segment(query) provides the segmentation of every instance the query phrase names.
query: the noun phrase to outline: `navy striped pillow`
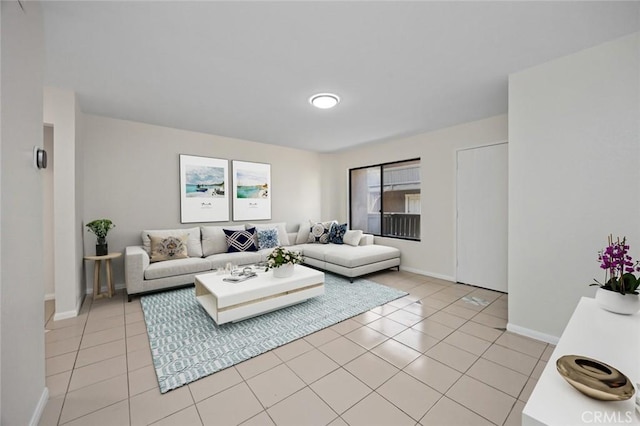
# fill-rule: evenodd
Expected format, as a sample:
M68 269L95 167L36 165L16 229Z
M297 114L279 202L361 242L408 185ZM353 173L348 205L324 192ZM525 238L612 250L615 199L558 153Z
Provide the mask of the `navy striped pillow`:
M258 251L258 250L255 244L255 228L250 228L246 230L233 230L223 229L225 234L228 248L227 253L240 252L245 252Z

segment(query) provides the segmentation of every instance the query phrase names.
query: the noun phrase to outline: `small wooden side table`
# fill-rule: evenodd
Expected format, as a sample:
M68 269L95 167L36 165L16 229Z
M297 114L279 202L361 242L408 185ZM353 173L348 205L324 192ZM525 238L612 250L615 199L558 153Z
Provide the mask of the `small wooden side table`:
M110 253L106 255L98 256L85 256L84 260L91 260L95 261L94 266L93 298L96 299L107 296L109 298L113 296L114 292L114 287L113 282L111 260L119 257L123 254L118 252L119 253ZM102 261L105 261L107 285L107 293L101 293L100 272Z

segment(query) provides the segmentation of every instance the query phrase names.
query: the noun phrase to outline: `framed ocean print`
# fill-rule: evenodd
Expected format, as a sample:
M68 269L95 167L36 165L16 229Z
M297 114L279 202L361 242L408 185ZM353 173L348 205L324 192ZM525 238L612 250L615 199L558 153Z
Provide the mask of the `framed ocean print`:
M233 180L233 221L254 220L264 220L271 219L271 168L270 164L248 162L232 160Z
M186 155L180 154L180 177L181 223L229 221L229 198L228 187L229 179L228 160L205 157Z

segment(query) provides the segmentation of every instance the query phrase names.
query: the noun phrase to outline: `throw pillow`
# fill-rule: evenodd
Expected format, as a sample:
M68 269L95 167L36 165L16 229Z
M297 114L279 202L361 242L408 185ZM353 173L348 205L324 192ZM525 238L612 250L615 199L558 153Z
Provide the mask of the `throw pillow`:
M257 233L258 247L260 250L268 248L272 248L276 247L280 245L278 229L275 228L271 229L258 229Z
M193 228L172 229L158 230L143 230L141 234L143 247L148 254L151 255L151 251L150 236L165 238L171 236L175 236L184 234L188 234L187 247L188 257L202 257L203 255L201 240L200 229L198 226Z
M149 235L151 251L150 262L155 262L178 259L183 259L188 257L187 245L188 237L187 233L182 235L162 237Z
M250 223L246 225L246 229L247 228L255 227L259 231L263 229L270 229L274 228L277 229L278 235L279 245L286 246L292 245L291 244L286 228L286 223L282 222L278 223L258 224Z
M309 222L305 221L299 225L299 229L298 229L296 237L295 242L296 245L305 244L308 242L309 234Z
M245 225L232 226L229 225L225 226L205 226L201 227L202 239L202 250L205 258L214 254L227 253L228 247L225 234L223 229L234 230L232 231L241 230L245 230Z
M310 221L310 230L307 242L310 243L318 243L325 244L329 243L329 234L334 221L325 222L321 222L315 223Z
M257 248L255 244L255 228L250 228L246 230L233 230L225 229L223 230L225 234L228 248L227 253L240 252L257 251Z
M364 231L360 230L350 230L345 232L345 234L343 238L344 243L353 246L358 246L362 237Z
M344 243L343 239L345 234L347 231L347 224L346 223L342 224L334 224L331 228L329 235L329 242L336 244L342 244Z

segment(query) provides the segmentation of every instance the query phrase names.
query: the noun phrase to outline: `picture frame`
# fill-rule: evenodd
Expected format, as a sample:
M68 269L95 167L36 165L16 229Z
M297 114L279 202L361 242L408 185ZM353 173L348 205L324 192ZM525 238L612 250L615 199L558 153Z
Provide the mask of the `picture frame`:
M233 221L259 220L267 220L271 219L271 165L269 164L232 160L233 179L232 182L233 192Z
M181 223L212 222L229 221L229 160L223 159L179 154L180 168L180 179Z

